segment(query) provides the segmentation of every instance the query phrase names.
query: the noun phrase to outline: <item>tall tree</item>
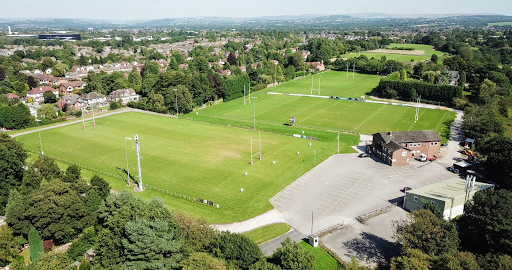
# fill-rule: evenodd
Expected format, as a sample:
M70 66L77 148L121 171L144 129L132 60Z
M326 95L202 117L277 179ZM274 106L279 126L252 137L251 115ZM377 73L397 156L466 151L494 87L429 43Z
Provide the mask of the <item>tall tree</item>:
M234 53L230 53L227 58L227 62L232 66L237 66L238 62L236 55Z
M431 62L435 64L439 63L438 62L438 55L436 54L432 54L431 58Z
M101 199L106 199L106 198L110 193L111 189L109 183L103 179L103 178L98 175L94 175L91 179L90 183L94 188Z
M247 269L254 263L260 259L263 255L258 245L246 236L241 234L232 233L228 232L221 232L215 239L210 246L211 253L215 256L225 259L229 263L231 263L237 267L243 269Z
M490 190L486 191L477 192L471 200L464 206L464 214L459 218L458 225L460 231L461 247L465 250L478 254L485 254L487 253L512 255L512 192L505 190Z
M19 253L18 249L21 244L23 240L22 237L14 237L12 230L8 226L4 225L5 226L0 226L0 267L4 267L13 261L17 257Z
M5 215L5 209L9 195L9 191L12 189L16 189L21 186L23 178L24 169L25 165L25 161L28 156L21 143L12 138L5 133L0 133L0 186L3 188L0 188L0 215Z
M431 211L422 209L408 214L410 221L397 221L393 224L396 230L394 237L403 252L409 249L417 249L429 255L438 255L442 253L456 251L459 243L456 230L454 224L443 220L436 217Z
M124 263L124 269L167 269L176 268L183 255L181 251L182 245L178 238L176 237L174 229L166 222L157 220L153 221L149 221L144 219L137 219L134 221L129 221L125 226L125 236L122 240L122 244L126 255L126 260Z
M184 241L184 247L185 251L190 252L200 252L206 249L211 243L214 239L217 233L215 229L211 226L203 219L197 219L189 216L183 213L178 213L174 215L174 218L179 224L182 229L181 232L181 236Z
M304 250L302 246L298 243L296 243L288 237L281 243L281 247L277 248L272 257L271 261L275 264L280 266L284 270L308 270L315 269L315 258L311 251L307 250Z
M43 93L44 102L47 104L55 103L56 101L56 95L51 91L47 91Z
M38 189L24 196L24 202L15 205L11 207L11 200L9 204L7 216L7 222L16 234L21 234L26 236L28 233L27 223L32 224L44 239L53 239L56 244L62 244L75 238L84 228L89 226L94 220L90 214L80 196L71 188L71 184L63 182L59 180L55 180L50 183L44 184Z
M55 160L56 159L46 156L40 156L32 165L33 168L36 174L36 175L41 177L45 180L50 181L54 179L60 179L62 175L62 173Z
M28 238L29 242L30 250L29 248L30 257L32 262L37 265L39 258L43 255L44 251L43 243L42 240L37 231L34 227L32 227L29 232Z

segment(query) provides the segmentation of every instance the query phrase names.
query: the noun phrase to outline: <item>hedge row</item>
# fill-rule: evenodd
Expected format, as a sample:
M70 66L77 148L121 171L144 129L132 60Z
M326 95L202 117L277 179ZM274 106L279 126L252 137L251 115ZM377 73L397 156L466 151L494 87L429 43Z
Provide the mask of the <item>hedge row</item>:
M419 82L417 81L394 81L382 79L377 90L377 95L385 97L409 101L415 100L417 96L421 96L421 100L426 100L447 103L451 103L454 98L462 98L462 88L460 87L449 85L437 85Z

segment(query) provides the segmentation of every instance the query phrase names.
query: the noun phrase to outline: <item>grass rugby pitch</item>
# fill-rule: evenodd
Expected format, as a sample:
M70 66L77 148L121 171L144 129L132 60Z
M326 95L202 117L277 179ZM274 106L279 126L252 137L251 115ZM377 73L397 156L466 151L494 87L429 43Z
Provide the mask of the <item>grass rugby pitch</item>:
M240 121L245 120L251 127L255 113L256 117L256 128L268 122L282 125L288 122L289 117L294 116L298 125L307 128L318 128L367 134L372 134L378 132L418 130L434 129L442 136L446 133L447 122L452 122L456 113L448 111L429 109L420 109L419 120L415 124L414 120L416 108L412 107L379 104L309 97L304 97L284 95L271 95L266 92L310 94L311 84L311 75L300 80L295 80L273 87L262 90L251 95L257 99L252 99L251 104L244 105L243 98L219 104L199 111L197 115L192 114L187 117L204 121L214 121L212 119L222 119L226 125L236 120ZM329 71L322 73L321 88L321 95L359 98L378 84L380 76L356 74L354 80L349 73L348 80L344 72ZM315 85L318 86L318 75L314 75ZM319 94L314 90L312 94Z
M186 195L209 200L219 204L219 209L177 198L152 190L147 190L139 194L144 198L159 196L163 198L165 205L172 209L180 210L197 217L203 217L210 222L219 223L238 221L247 219L272 209L269 199L289 184L314 167L314 151L316 151L316 162L320 163L336 152L337 144L335 139L316 141L266 133L261 133L263 161L254 159L254 165L250 165L250 137L252 134L256 153L258 132L140 113L125 113L97 119L95 128L90 123L84 131L80 123L50 130L40 131L45 154L104 171L124 175L122 170L126 168L125 149L125 138L138 134L140 139L142 160L141 162L143 183ZM28 148L38 152L39 139L37 132L17 137ZM132 177L138 175L133 140L127 142L130 172ZM352 152L350 145L355 145L359 139L357 136L341 134L341 152ZM118 187L125 184L115 183Z

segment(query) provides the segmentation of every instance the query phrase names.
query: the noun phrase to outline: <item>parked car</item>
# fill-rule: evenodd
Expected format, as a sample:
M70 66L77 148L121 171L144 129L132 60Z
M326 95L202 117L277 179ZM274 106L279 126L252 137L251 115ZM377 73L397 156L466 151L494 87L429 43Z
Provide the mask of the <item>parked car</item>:
M400 190L403 192L405 192L411 190L413 189L409 187L405 187Z
M362 153L358 155L359 158L370 157L371 155L366 153Z

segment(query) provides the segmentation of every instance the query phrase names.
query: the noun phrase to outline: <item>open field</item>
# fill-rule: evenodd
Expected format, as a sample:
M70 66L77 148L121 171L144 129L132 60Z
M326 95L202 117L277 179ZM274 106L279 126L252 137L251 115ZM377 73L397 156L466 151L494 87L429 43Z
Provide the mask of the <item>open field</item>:
M246 121L248 126L252 126L254 111L256 115L256 128L268 122L283 126L287 122L290 116L295 116L297 126L312 129L316 128L367 134L372 134L378 132L434 129L443 137L446 137L447 122L451 122L455 117L455 113L449 111L429 109L420 109L419 121L414 123L415 107L398 106L331 99L266 94L265 92L257 92L253 95L257 98L251 104L243 105L243 98L219 104L200 111L197 115L187 116L193 119L210 122L213 118L225 125L239 121Z
M258 244L265 242L269 240L277 237L289 231L290 230L290 226L288 224L284 223L275 223L277 224L273 224L262 227L246 232L243 233Z
M488 23L488 26L507 26L512 25L512 22L501 22L497 23Z
M338 269L338 267L339 263L324 250L320 247L313 247L306 242L301 240L300 245L306 250L310 250L313 254L315 257L315 269L318 270L331 270Z
M362 52L357 54L357 56L362 55L366 55L369 59L373 58L377 59L381 59L382 56L386 56L387 61L388 60L392 60L402 62L411 62L411 59L415 61L415 62L430 59L430 57L428 56L406 55L396 54L370 53L366 52ZM342 58L352 58L356 57L356 54L352 53L348 53L340 56Z
M164 198L165 205L172 209L177 209L197 217L203 217L213 223L220 223L244 220L272 209L269 199L292 182L315 166L313 150L316 150L316 162L320 163L336 152L337 143L334 135L332 140L313 141L265 133L261 133L263 161L255 160L254 165L250 165L250 138L252 134L256 150L258 132L252 131L138 113L124 113L96 120L96 127L89 126L84 131L79 123L60 128L41 131L42 142L45 154L114 174L119 174L126 179L125 138L138 134L141 140L142 172L143 182L160 188L193 197L206 199L220 205L220 209L170 196L162 192L148 189L140 194L144 198L158 196ZM27 148L37 152L39 144L38 132L17 137ZM130 172L133 179L137 174L135 154L132 141L128 141L128 154ZM342 150L351 151L349 146L357 143L359 137L351 135L343 135L341 142ZM117 189L125 184L122 180L109 180L117 181L113 186ZM243 193L238 191L244 187ZM271 164L276 159L276 165Z
M310 75L300 79L291 80L291 81L277 85L276 87L272 87L261 90L267 92L291 93L298 94L311 94L312 81L313 83L313 94L318 96L318 90L319 80L321 76L320 88L321 90L320 94L326 96L336 96L350 98L359 98L369 92L378 85L383 76L356 73L354 78L352 78L352 70L350 70L348 78L347 77L347 73L342 71L328 71L312 76Z
M409 44L403 43L405 44L397 43L392 43L387 47L390 48L396 48L394 47L403 48L413 48L416 50L424 50L426 55L430 55L434 54L441 55L443 54L443 52L434 50L433 48L434 47L430 45L416 44Z

